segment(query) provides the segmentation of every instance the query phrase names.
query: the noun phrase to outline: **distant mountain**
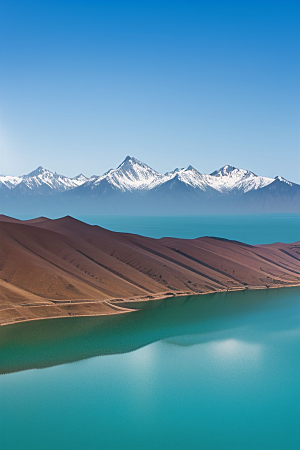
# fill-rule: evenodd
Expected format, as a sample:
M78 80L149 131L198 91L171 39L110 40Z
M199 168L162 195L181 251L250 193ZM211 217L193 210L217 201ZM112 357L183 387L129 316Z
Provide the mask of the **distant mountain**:
M94 177L86 182L84 186L85 190L89 189L99 191L99 193L103 192L106 189L118 190L122 192L149 189L155 185L163 176L145 164L132 157L127 156L123 162L115 169L111 169L103 175L98 177Z
M221 192L229 192L235 190L240 191L244 193L249 191L258 189L268 185L274 181L272 178L270 178L259 176L250 171L233 167L233 166L226 165L219 170L212 173L210 178L211 186L220 191Z
M72 179L40 167L24 176L0 176L0 213L15 215L23 214L42 215L50 215L71 214L75 215L90 214L203 214L285 212L300 212L300 186L281 177L270 178L257 175L251 171L226 165L210 174L203 174L191 166L181 168L162 174L133 157L127 156L116 169L112 169L100 176L85 177L82 173Z
M5 176L0 176L0 186L4 185L18 194L44 194L52 192L59 192L77 187L86 182L88 178L81 174L76 177L70 178L52 172L39 166L38 168L26 175L17 177Z
M282 177L277 176L271 183L256 191L250 191L246 193L245 200L252 209L262 210L266 212L271 212L275 211L282 212L300 212L300 185L286 180Z

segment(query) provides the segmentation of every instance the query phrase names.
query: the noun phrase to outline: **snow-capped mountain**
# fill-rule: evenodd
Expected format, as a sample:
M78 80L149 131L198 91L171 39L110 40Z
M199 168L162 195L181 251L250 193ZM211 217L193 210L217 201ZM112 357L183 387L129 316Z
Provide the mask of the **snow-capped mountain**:
M188 168L177 168L171 172L168 172L161 177L157 182L151 185L150 188L158 188L163 185L170 186L178 185L182 184L197 190L206 191L210 188L209 184L207 182L207 175L201 173L191 166L186 167Z
M101 187L108 184L112 188L124 192L128 191L132 192L138 190L149 190L154 189L173 179L177 179L190 186L206 190L205 175L200 174L197 170L190 166L188 168L176 169L165 174L161 174L142 162L133 157L127 156L123 162L115 169L110 170L101 176L88 181L85 186L93 189Z
M128 213L133 214L152 214L183 213L193 214L231 212L253 212L300 212L300 186L281 177L270 178L257 175L251 171L226 165L210 174L203 174L193 167L181 168L162 174L133 157L127 156L116 169L111 169L101 176L95 175L89 178L81 174L72 178L64 176L40 167L27 175L19 176L0 176L0 213L18 214L22 207L26 215L30 209L33 215L41 214L46 215L50 209L54 214L98 214L100 210L102 214Z
M103 175L88 181L87 185L93 189L97 188L107 182L112 188L123 192L137 190L148 189L162 178L163 176L145 164L133 157L127 156L121 164L115 169L110 170Z
M73 178L69 178L65 176L50 171L40 166L38 168L28 174L18 177L4 176L0 176L0 184L5 185L8 189L12 190L16 193L26 193L43 194L51 192L60 192L74 188L79 186L86 182L88 178L81 174Z
M128 156L116 169L112 169L103 175L88 181L88 186L93 189L98 188L102 191L104 187L111 187L122 192L140 190L149 190L157 188L168 182L168 185L173 185L170 180L181 182L186 185L204 191L212 189L222 193L227 193L233 190L241 191L245 193L253 189L258 189L272 183L275 179L255 175L253 172L246 170L233 167L227 165L209 175L201 173L191 166L184 168L177 168L173 171L161 174L135 158Z
M22 181L22 178L17 176L10 176L0 175L0 188L3 188L12 189L18 184Z
M228 193L234 190L245 193L253 189L258 189L272 183L275 179L255 175L253 172L246 170L237 168L227 165L214 172L209 175L205 174L202 174L191 166L181 169L176 169L172 172L166 173L164 177L160 180L160 184L175 178L188 185L206 192L209 189L213 189L221 193Z
M206 191L210 188L222 193L227 193L233 190L241 191L245 193L253 189L258 189L268 185L275 179L255 175L253 172L226 165L220 169L211 173L210 175L201 173L191 166L184 168L177 168L173 171L161 174L142 162L133 157L127 156L123 162L115 169L110 170L101 176L93 176L89 178L81 174L73 178L71 178L50 171L41 167L41 166L26 175L20 176L0 176L0 186L5 187L11 190L18 187L17 191L22 192L42 193L51 192L61 192L85 185L85 188L96 189L100 191L107 187L124 192L128 191L145 190L150 190L158 187L172 180L176 180L194 188ZM278 177L282 182L290 183L281 177Z
M250 171L233 167L234 166L225 165L217 171L211 173L210 176L207 176L207 181L209 185L220 192L229 192L233 190L238 190L243 192L247 192L253 189L258 189L268 185L274 181L274 179L265 177L259 176Z

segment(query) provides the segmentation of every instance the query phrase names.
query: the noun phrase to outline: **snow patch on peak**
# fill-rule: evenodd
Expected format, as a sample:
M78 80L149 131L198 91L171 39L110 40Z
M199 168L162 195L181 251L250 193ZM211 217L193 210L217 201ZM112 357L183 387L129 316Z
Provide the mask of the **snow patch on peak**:
M237 168L233 166L226 165L220 169L214 172L207 176L207 180L210 186L215 189L221 192L225 193L234 190L240 191L245 193L253 189L261 188L269 184L274 180L270 178L257 176L256 174L248 170L242 169Z
M200 173L195 169L191 165L186 168L175 168L172 172L168 172L156 181L155 186L150 187L156 187L170 180L177 179L182 182L194 188L198 188L202 190L207 190L206 176Z
M80 174L70 179L72 180L78 184L79 185L85 183L88 179L89 178L84 175L85 174L80 173Z
M279 180L277 181L283 182L291 186L294 185L292 184L294 183L290 182L284 178L280 176L276 176L274 180Z
M87 179L87 177L82 173L81 173L76 176L72 178L75 179L83 178Z
M177 168L170 172L161 174L137 159L128 155L116 169L111 169L101 176L97 176L87 177L81 173L75 177L71 178L50 171L40 166L36 169L28 174L21 177L0 176L0 188L3 188L3 192L7 192L7 188L11 190L17 188L15 192L28 192L40 194L60 192L68 190L84 185L93 189L102 184L103 190L109 186L114 190L124 192L131 192L139 190L150 190L158 187L167 182L174 180L179 186L184 184L203 191L216 191L221 193L228 194L233 191L237 193L244 193L264 187L275 181L271 178L257 176L253 172L228 165L224 166L210 174L202 174L190 165L186 168ZM294 184L281 177L277 177L274 179L292 186Z
M2 184L3 185L9 189L12 189L20 183L21 183L22 179L22 177L14 176L10 176L0 175L0 188Z
M39 166L39 167L28 174L24 175L24 177L29 178L41 175L46 172L50 172L46 169L45 169L41 166Z
M176 174L181 171L185 169L183 168L176 168L172 171L168 172L165 173L165 176L169 176L175 174Z
M86 182L87 178L82 174L78 175L77 177L71 178L50 171L40 166L38 168L26 175L19 177L20 181L15 185L19 185L18 189L22 191L30 191L34 193L42 194L46 192L60 192L74 188Z
M147 165L143 163L135 158L130 156L126 156L126 158L118 165L116 170L118 170L120 168L126 166L124 167L130 166L136 164L138 164L142 166L146 166ZM112 170L114 170L113 168Z
M158 179L163 176L147 165L133 157L127 156L121 164L116 169L112 169L102 176L97 178L94 182L95 187L105 180L115 189L119 189L124 192L127 191L133 191L139 189L149 189L152 184Z
M220 168L220 169L215 171L210 174L212 176L227 176L231 173L236 170L239 170L236 167L228 165L226 165Z
M220 169L215 171L210 174L211 176L220 177L228 177L239 178L250 175L257 176L252 172L244 169L240 169L233 166L227 165L226 165L221 168Z

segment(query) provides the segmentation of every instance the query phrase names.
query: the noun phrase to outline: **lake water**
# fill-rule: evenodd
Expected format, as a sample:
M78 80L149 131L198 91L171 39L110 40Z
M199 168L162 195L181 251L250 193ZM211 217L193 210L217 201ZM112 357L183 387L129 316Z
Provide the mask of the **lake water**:
M218 215L204 216L167 216L163 217L151 216L152 217L142 216L137 217L131 216L79 216L76 218L92 225L98 225L114 231L140 234L148 237L159 238L167 236L181 238L195 238L203 236L211 236L237 240L250 244L265 244L277 242L294 242L300 239L300 214L268 214L264 215L234 215L222 216Z
M300 450L300 288L281 289L237 292L179 298L171 305L172 299L167 299L160 308L140 311L115 317L73 318L23 323L0 328L0 450L45 450L76 449L127 450L144 449L195 450ZM250 243L281 241L289 242L300 238L299 216L280 216L276 219L241 216L241 220L225 218L222 226L222 220L209 218L191 222L191 218L174 219L174 225L166 219L129 219L111 218L93 218L108 228L141 233L158 237L162 234L192 237L193 233L213 235L241 240Z

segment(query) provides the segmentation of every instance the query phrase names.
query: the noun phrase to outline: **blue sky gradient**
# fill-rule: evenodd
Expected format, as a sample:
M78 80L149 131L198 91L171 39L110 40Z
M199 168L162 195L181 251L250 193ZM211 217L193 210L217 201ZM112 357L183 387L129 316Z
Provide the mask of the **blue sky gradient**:
M201 172L208 173L226 164L249 169L258 174L269 176L281 175L293 181L300 182L299 163L300 80L299 47L299 20L300 4L298 0L278 1L274 0L132 1L0 0L0 53L1 63L0 86L0 174L21 174L29 172L39 165L73 177L81 171L87 175L99 174L119 164L128 153L162 172L191 164Z

